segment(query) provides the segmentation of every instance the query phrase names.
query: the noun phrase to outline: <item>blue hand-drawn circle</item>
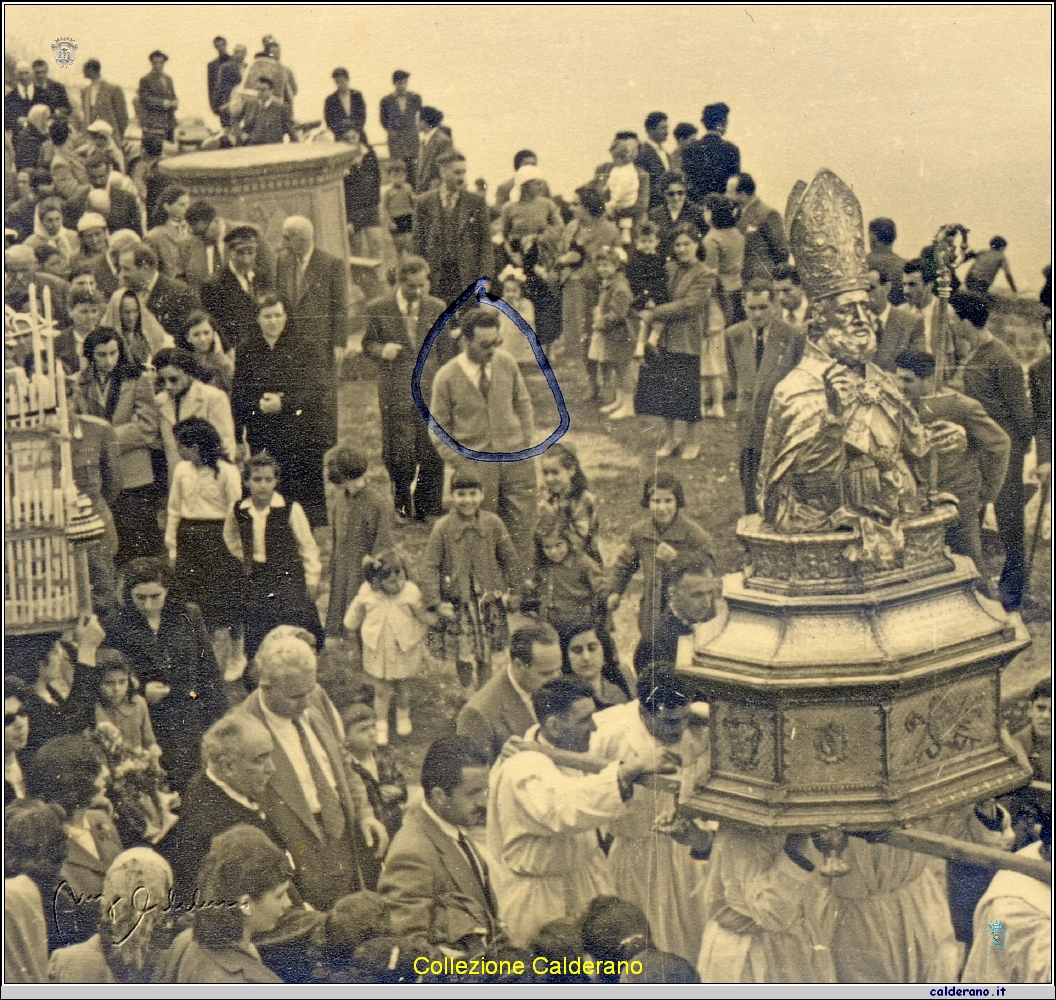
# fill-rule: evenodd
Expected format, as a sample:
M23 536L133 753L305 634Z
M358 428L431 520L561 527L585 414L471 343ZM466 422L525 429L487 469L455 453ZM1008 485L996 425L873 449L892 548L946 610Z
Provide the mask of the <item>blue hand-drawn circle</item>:
M487 279L482 277L462 293L451 306L444 311L430 330L420 349L411 380L411 394L416 407L428 426L445 445L457 454L472 461L491 462L512 462L530 459L543 454L569 430L571 419L556 376L542 349L535 331L511 305L499 297L490 295L486 290ZM531 447L514 452L484 452L466 447L456 440L443 428L432 414L422 395L421 380L427 358L437 338L459 311L472 299L496 309L506 315L528 339L537 363L544 375L560 415L559 425L544 441Z

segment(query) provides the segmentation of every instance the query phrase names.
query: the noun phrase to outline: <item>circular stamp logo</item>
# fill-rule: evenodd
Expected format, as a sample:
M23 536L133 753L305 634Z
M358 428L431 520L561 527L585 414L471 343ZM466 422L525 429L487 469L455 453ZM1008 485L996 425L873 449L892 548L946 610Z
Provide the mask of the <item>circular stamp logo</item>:
M61 68L68 68L74 63L78 46L74 39L66 37L60 37L53 42L51 46L55 61Z

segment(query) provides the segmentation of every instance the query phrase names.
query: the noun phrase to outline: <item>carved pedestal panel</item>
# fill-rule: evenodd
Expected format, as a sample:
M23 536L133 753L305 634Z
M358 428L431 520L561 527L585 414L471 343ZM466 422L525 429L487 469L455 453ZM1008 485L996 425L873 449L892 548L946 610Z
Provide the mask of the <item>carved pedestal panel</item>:
M349 259L343 181L353 154L344 144L306 143L302 144L273 144L201 152L165 159L160 166L172 182L187 188L192 198L207 200L223 218L254 224L273 247L280 245L282 221L290 215L303 215L314 223L316 245L343 260Z
M708 776L686 803L703 813L764 827L806 831L833 825L857 831L895 826L1009 790L1029 778L1010 757L1000 739L1000 670L1024 645L999 605L979 595L973 583L979 577L970 559L948 554L941 541L952 512L940 509L905 525L904 566L874 573L846 560L843 553L855 536L848 531L808 537L763 532L757 516L742 519L737 533L750 548L750 566L724 579L725 612L696 630L692 663L680 669L697 683L711 705L712 759Z

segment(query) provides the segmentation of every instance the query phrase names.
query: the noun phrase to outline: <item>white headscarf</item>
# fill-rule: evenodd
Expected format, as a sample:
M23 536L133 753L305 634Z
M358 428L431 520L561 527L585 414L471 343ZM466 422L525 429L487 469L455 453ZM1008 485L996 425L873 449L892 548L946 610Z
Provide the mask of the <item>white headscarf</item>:
M510 199L511 202L520 202L523 185L527 182L533 180L544 180L541 170L536 165L526 164L520 167L516 172L514 176L514 184L511 190Z

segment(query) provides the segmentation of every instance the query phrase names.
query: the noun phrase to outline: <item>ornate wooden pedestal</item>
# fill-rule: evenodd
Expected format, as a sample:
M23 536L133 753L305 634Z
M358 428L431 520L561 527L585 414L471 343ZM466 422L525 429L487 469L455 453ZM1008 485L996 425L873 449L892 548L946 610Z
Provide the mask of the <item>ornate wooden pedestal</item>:
M343 260L349 259L343 182L352 154L346 145L335 143L306 143L302 144L273 144L193 153L163 160L160 167L173 183L186 187L192 198L207 200L223 218L249 223L258 227L267 241L275 248L280 244L282 221L290 215L303 215L314 223L316 245Z
M877 572L846 560L844 553L855 534L781 535L764 530L757 515L741 519L737 533L750 549L750 566L724 579L725 615L698 628L692 664L682 670L700 686L711 705L712 761L684 804L702 813L765 828L807 832L830 826L854 831L890 828L1007 791L1030 779L1005 749L1000 738L1000 670L1024 646L1000 606L980 596L973 585L978 575L970 559L949 555L942 544L945 526L957 513L951 508L940 508L904 525L906 544L900 567Z

